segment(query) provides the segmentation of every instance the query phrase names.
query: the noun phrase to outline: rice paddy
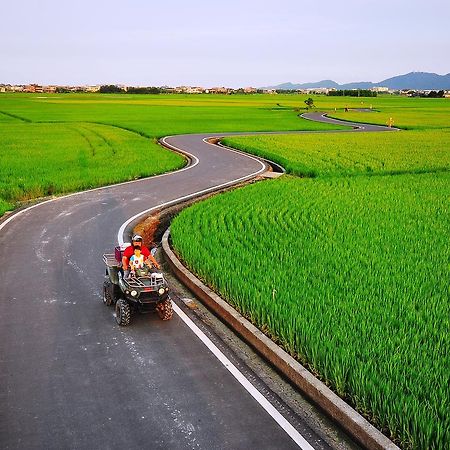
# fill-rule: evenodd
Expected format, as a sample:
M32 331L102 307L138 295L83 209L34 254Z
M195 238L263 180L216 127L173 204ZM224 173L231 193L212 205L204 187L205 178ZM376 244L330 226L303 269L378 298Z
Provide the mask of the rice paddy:
M374 174L419 173L433 171L446 170L450 168L450 129L379 133L344 133L300 135L228 137L222 140L225 144L274 161L282 165L289 174L304 177Z
M0 160L0 187L1 197L0 212L13 208L16 203L40 197L71 192L143 177L165 172L182 166L186 163L181 156L158 147L154 142L139 135L122 129L87 123L62 124L32 123L11 123L2 130Z
M369 99L314 97L316 108L345 119L384 124L392 116L395 125L412 131L381 134L351 133L227 138L227 143L282 163L292 175L221 195L185 210L172 224L172 241L184 261L233 305L404 448L445 449L450 441L450 425L449 278L450 183L449 160L450 102L446 99L415 99L384 97ZM305 96L103 95L74 94L41 96L0 94L0 215L23 201L142 177L182 167L184 160L155 144L158 137L180 133L203 132L340 129L299 119ZM373 112L357 112L352 109L371 107Z
M183 211L174 221L171 228L174 246L186 264L248 318L318 376L380 429L404 448L425 449L446 449L450 440L450 351L450 291L449 287L450 267L450 145L448 123L445 119L450 102L443 100L436 114L430 113L425 127L422 113L408 118L411 131L383 133L333 133L325 135L228 137L225 143L279 162L295 175L252 185L202 202ZM353 113L369 121L376 113Z
M62 194L166 172L181 167L185 162L181 156L169 152L157 144L157 138L167 135L209 131L214 132L240 130L297 130L340 129L300 119L295 108L272 108L274 104L270 96L234 96L128 95L61 94L50 95L4 94L0 95L0 217L5 211L13 209L22 202L44 196Z

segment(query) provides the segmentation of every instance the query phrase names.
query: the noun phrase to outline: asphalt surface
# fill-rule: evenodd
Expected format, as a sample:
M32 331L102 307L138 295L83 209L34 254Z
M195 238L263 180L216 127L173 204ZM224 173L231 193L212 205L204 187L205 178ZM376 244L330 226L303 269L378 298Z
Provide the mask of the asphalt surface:
M169 138L166 143L194 154L194 167L166 175L69 196L38 205L17 215L7 223L0 224L0 254L3 262L0 274L0 449L91 449L96 448L159 449L282 449L299 448L293 440L234 378L176 314L170 322L163 322L155 314L136 316L129 327L121 328L114 322L113 309L103 306L101 296L104 273L102 253L111 252L118 239L117 233L123 223L141 211L248 177L265 170L258 160L202 142L205 135L189 135ZM301 432L315 448L328 448L314 431L300 424Z

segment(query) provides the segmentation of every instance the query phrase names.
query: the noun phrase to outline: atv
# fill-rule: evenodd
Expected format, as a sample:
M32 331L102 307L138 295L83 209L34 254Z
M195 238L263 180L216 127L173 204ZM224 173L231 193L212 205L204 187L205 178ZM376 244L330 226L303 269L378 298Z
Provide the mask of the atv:
M103 286L103 303L108 306L115 305L115 318L118 325L123 326L129 325L131 318L133 312L145 313L156 311L162 320L170 320L173 316L173 309L169 294L169 288L162 273L154 271L149 268L137 269L134 274L125 278L122 266L122 262L123 247L115 247L115 254L103 254L103 260L106 266L105 279Z

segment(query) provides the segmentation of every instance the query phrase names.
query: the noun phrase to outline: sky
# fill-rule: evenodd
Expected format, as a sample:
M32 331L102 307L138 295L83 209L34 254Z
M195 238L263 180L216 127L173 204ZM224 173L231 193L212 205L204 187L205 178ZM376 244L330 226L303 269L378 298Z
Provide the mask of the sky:
M70 2L62 0L0 0L0 83L21 84L121 84L137 86L197 86L260 87L289 82L300 83L331 79L339 83L358 81L378 82L393 76L414 71L434 72L442 75L450 72L450 2L446 0L411 1L381 0L304 1L300 0L229 0L221 2L194 0L189 2L177 0L156 1L152 0L106 1L97 0Z

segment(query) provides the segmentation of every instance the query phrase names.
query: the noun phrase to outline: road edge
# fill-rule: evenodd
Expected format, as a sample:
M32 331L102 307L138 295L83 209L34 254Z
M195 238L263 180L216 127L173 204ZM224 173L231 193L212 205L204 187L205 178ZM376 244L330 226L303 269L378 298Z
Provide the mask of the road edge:
M178 279L230 327L242 337L278 370L317 405L322 409L357 441L366 448L372 450L401 450L396 445L355 410L346 403L323 383L312 375L309 371L271 340L214 292L204 284L182 264L170 247L169 241L170 231L170 226L165 232L162 239L163 254L171 269Z

